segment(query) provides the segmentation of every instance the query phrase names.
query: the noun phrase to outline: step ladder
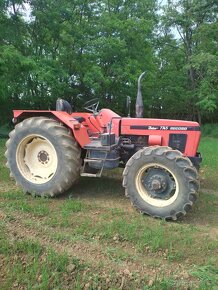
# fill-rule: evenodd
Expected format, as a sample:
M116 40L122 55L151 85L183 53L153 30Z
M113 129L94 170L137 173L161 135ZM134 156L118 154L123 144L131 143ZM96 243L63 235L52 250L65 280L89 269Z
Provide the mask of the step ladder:
M102 173L104 169L104 166L108 156L108 153L112 151L110 150L118 146L116 145L118 144L114 144L106 146L101 144L101 140L99 138L95 138L88 144L84 146L84 149L86 149L86 155L84 161L84 163L82 167L80 175L82 176L93 177L101 177ZM97 168L97 173L92 173L88 172L90 168L89 166L88 168L88 164L93 162L101 164L99 171ZM91 157L91 154L90 154L92 150L94 151L98 151L102 153L104 153L103 158L95 158Z
M100 151L104 153L104 157L102 158L94 158L90 157L90 153L92 149L87 149L86 156L84 160L84 165L83 163L82 169L80 174L81 176L92 177L101 177L104 167L105 162L107 158L108 151L106 150L102 150ZM101 164L100 168L95 170L98 170L97 173L92 173L88 172L88 169L92 169L91 165L90 167L88 167L89 163L97 163ZM93 169L95 169L94 167Z

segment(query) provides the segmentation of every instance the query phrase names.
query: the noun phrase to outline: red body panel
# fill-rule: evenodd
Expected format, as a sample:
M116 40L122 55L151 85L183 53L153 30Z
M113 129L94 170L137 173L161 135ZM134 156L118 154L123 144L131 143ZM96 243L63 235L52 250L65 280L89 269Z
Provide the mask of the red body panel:
M60 111L46 111L24 110L14 110L14 118L23 119L34 116L49 116L53 115L71 129L78 143L83 147L92 141L89 137L98 137L101 133L112 132L118 137L121 135L127 135L148 136L148 146L156 145L169 146L169 138L170 134L187 134L187 141L183 155L195 157L200 139L200 128L197 122L175 120L159 119L133 118L122 118L111 110L107 109L102 109L96 114L80 112L75 112L70 115L68 113ZM84 120L76 121L77 117L84 118Z
M46 111L22 110L15 110L13 111L14 115L14 118L19 118L23 119L34 116L47 116L52 115L56 117L57 119L61 121L70 128L73 132L75 138L80 145L82 147L91 142L90 141L90 140L86 127L81 124L75 119L72 116L65 112L55 111Z
M109 109L101 109L98 114L94 115L90 113L86 113L80 112L72 113L71 116L76 117L83 117L85 120L84 125L88 126L90 134L92 135L107 132L109 132L110 128L111 121L112 119L112 123L111 132L112 132L119 136L119 122L122 118L120 116Z
M161 145L164 146L168 146L169 142L169 134L176 134L180 133L183 134L187 134L187 142L185 150L184 155L191 156L195 156L196 154L200 139L201 134L199 125L197 122L176 120L161 119L127 118L122 118L121 133L123 135L136 135L161 136ZM148 145L154 145L153 143Z
M119 123L121 118L119 115L108 109L102 109L96 117L96 121L103 127L105 128L108 133L110 129L111 126L111 132L115 133L117 137L118 135L119 137Z
M75 112L70 115L68 113L60 111L36 110L13 110L14 118L23 119L34 116L46 116L53 115L65 124L72 129L78 142L82 147L91 142L89 136L97 136L101 133L108 132L109 130L109 125L112 119L113 125L111 131L118 136L119 132L119 121L121 117L112 111L108 109L102 109L95 117L92 113L80 112ZM83 117L86 120L81 124L81 128L74 131L74 124L80 123L73 118ZM77 137L82 138L82 140L77 139ZM81 131L81 136L79 135Z

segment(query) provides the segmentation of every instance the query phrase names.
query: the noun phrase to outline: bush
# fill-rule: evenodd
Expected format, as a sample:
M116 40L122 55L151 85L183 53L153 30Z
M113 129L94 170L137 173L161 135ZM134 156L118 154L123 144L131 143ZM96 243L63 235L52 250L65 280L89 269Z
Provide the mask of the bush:
M204 126L203 124L201 128L202 132L202 135L205 137L211 137L218 138L218 124L204 124Z
M11 128L7 125L4 125L0 126L0 138L7 138L9 133L11 130Z

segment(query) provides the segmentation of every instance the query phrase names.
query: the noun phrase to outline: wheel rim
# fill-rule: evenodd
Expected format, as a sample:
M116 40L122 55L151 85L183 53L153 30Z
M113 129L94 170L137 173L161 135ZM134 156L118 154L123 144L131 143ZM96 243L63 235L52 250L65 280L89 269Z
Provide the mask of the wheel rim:
M143 199L145 201L151 205L157 207L164 207L169 205L173 203L177 199L179 191L179 187L177 179L173 173L166 167L159 164L153 163L151 164L147 164L142 167L138 172L136 176L136 187L140 195Z
M30 135L22 139L18 145L16 152L16 160L18 168L20 172L24 177L24 178L30 182L38 184L43 184L47 182L52 179L57 170L58 160L55 148L54 147L49 140L42 136L38 135Z

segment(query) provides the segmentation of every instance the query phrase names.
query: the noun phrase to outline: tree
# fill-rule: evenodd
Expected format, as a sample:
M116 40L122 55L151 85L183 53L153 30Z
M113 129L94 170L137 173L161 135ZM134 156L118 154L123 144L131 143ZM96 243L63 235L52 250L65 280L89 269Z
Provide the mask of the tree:
M214 33L217 28L217 6L216 1L206 0L181 0L173 1L169 0L167 5L164 9L163 23L165 27L175 29L179 37L178 42L178 46L183 50L184 56L184 67L187 73L187 94L189 97L189 111L192 118L197 118L200 123L201 121L201 114L205 112L207 113L215 110L218 96L215 94L217 83L213 81L209 82L207 75L216 74L215 69L211 69L211 60L217 62L217 52L214 51L214 42L217 46L217 37ZM205 39L206 34L201 32L206 32L206 30L212 31L207 34L207 45Z
M82 109L82 104L91 98L100 97L101 105L112 108L123 115L126 96L130 96L135 102L137 87L137 79L141 72L146 72L142 85L146 117L182 118L195 119L207 118L209 112L214 120L218 105L217 86L217 6L215 1L203 0L181 0L169 1L160 14L157 1L147 0L109 0L97 1L77 0L73 1L67 0L24 0L0 1L0 111L5 113L0 122L4 122L11 118L10 113L13 108L55 109L55 99L61 97L75 103L78 110ZM24 12L27 2L30 10L30 17L25 17Z

